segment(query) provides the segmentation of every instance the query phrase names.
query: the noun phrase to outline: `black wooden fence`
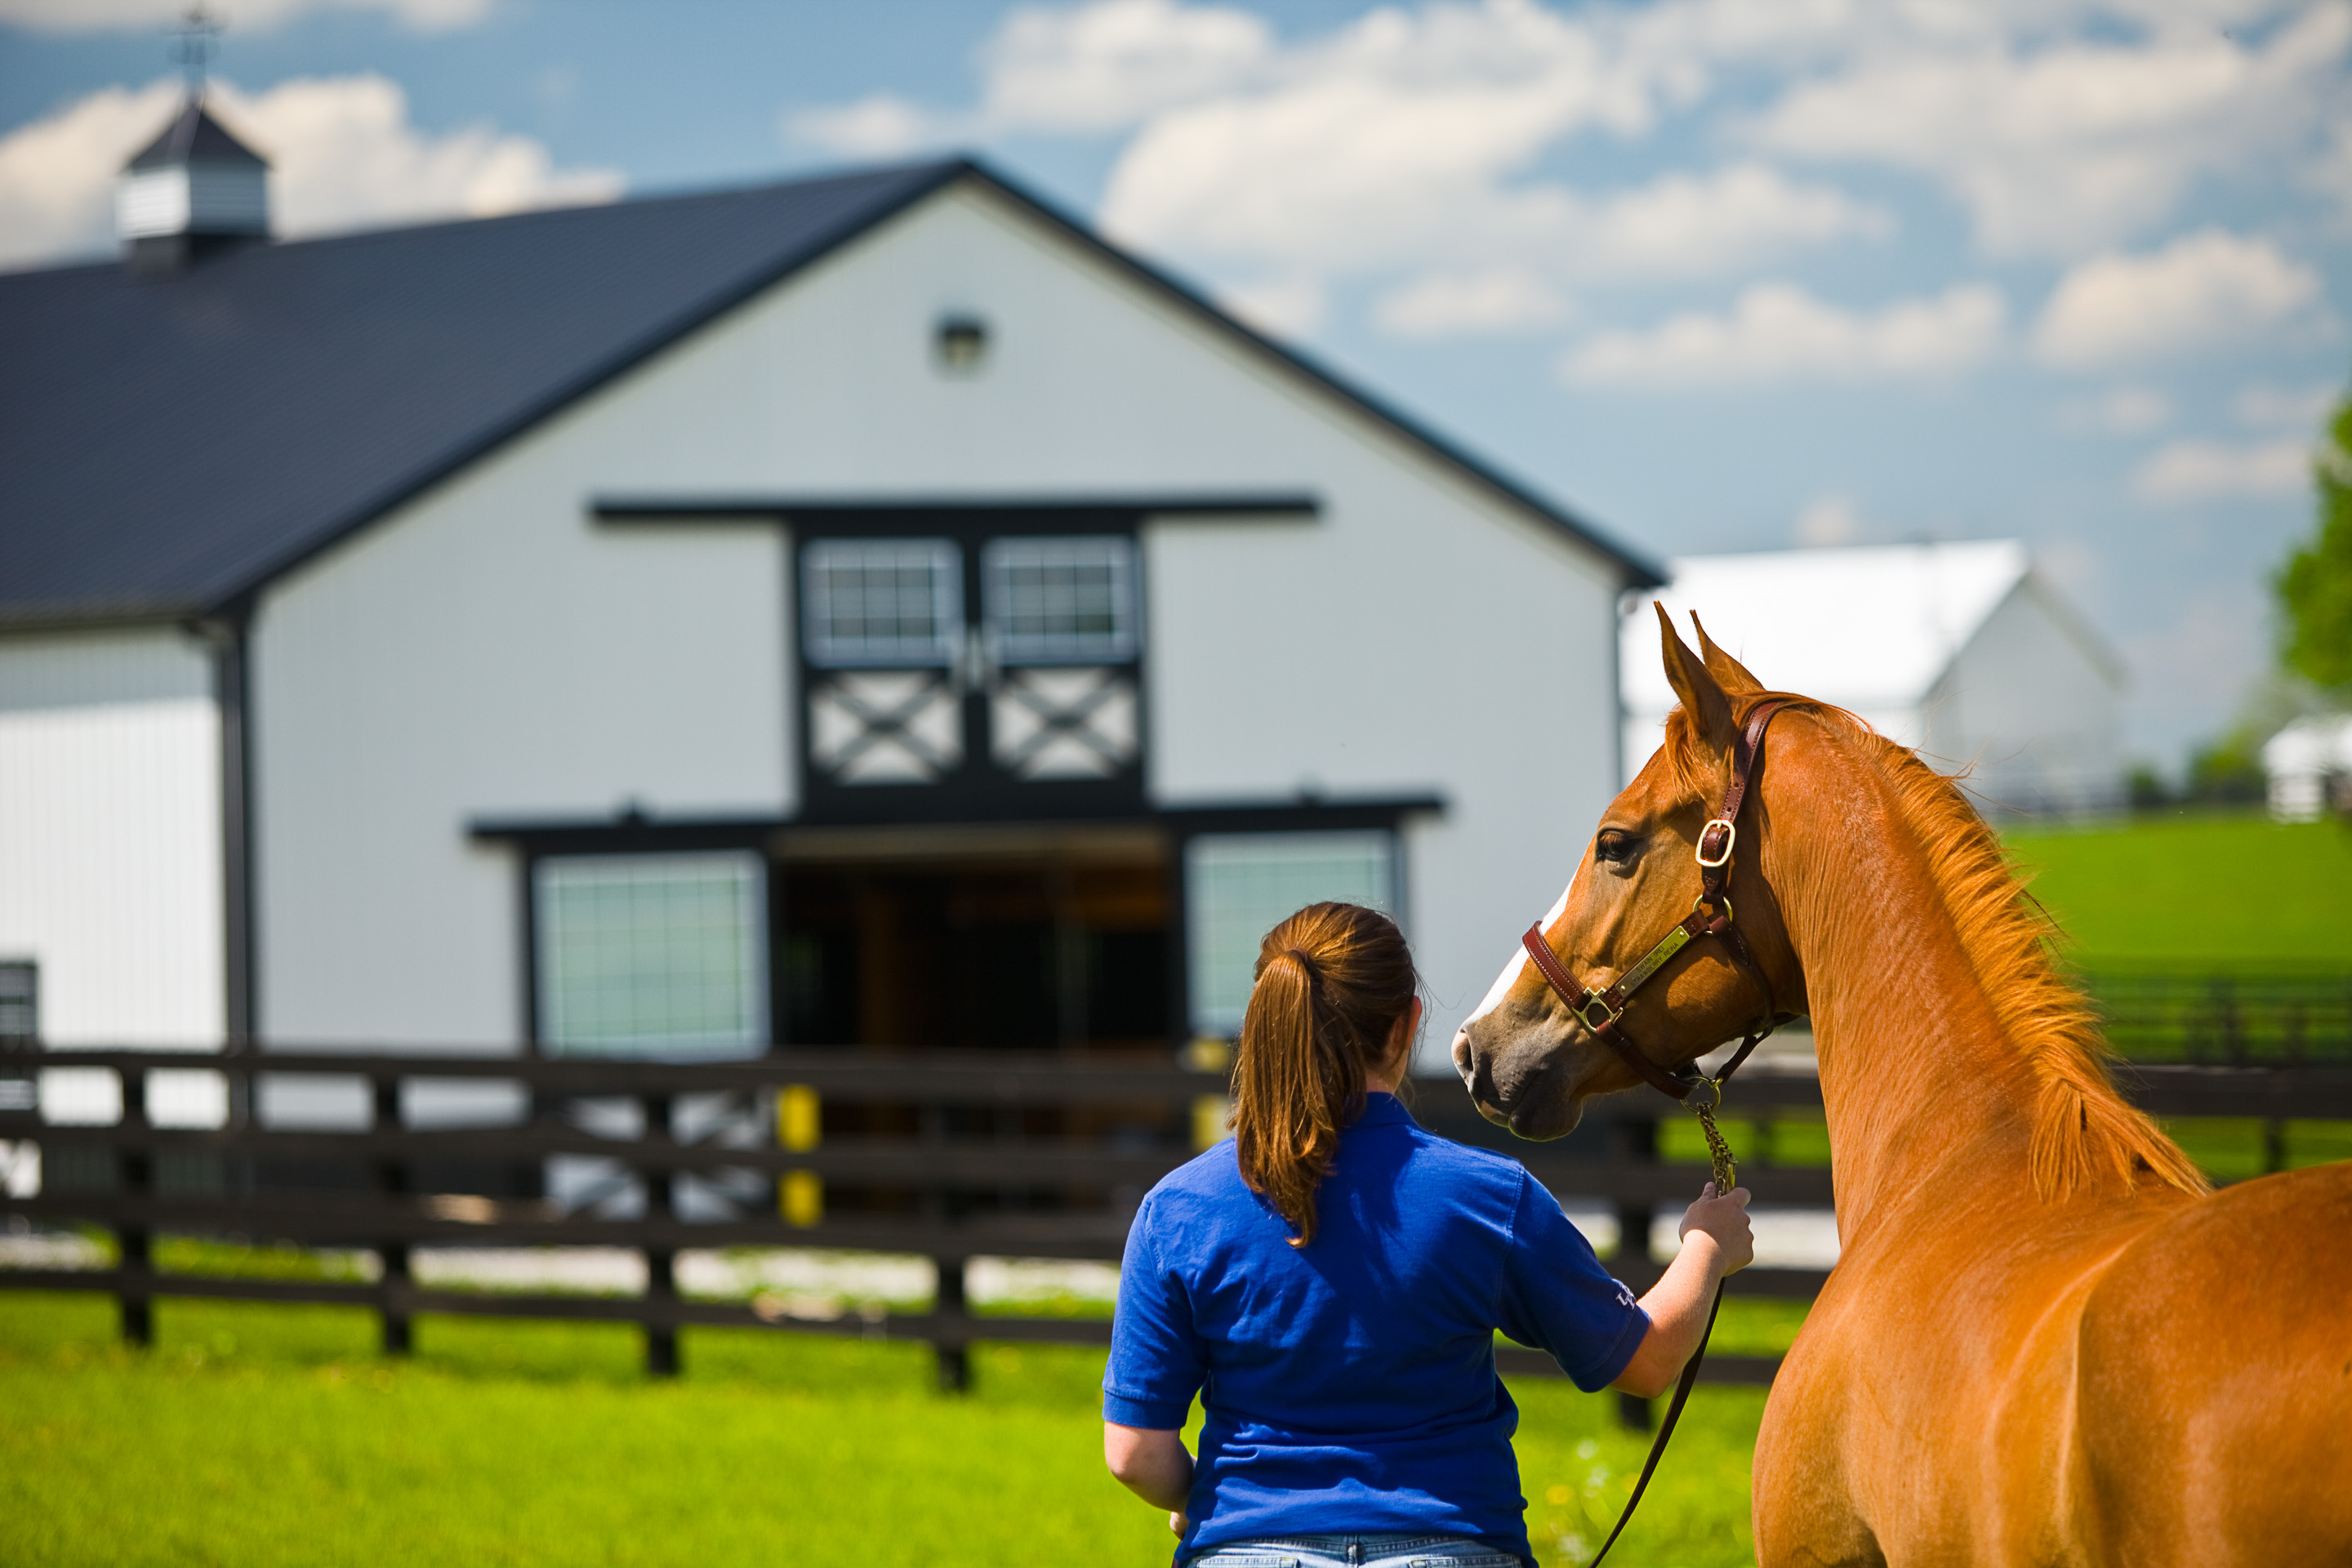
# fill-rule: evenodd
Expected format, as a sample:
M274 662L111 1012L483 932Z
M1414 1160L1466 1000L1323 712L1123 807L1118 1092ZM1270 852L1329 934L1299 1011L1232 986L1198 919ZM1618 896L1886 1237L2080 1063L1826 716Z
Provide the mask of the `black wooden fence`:
M2352 972L2280 966L2251 966L2232 972L2203 973L2176 965L2138 966L2107 965L2081 976L2101 1014L2107 1037L2116 1048L2134 1060L2205 1065L2352 1065Z
M935 1347L942 1385L963 1387L973 1342L1108 1342L1104 1320L973 1314L965 1297L965 1266L973 1257L1117 1260L1133 1205L1151 1183L1192 1155L1196 1129L1218 1123L1226 1083L1219 1075L1082 1058L971 1052L785 1052L739 1064L698 1064L298 1051L202 1056L115 1050L55 1050L0 1057L0 1138L37 1142L46 1177L37 1195L0 1197L0 1213L106 1227L119 1241L119 1262L104 1270L0 1269L0 1288L102 1290L118 1297L125 1338L145 1343L156 1296L362 1304L381 1315L384 1350L404 1352L417 1312L629 1321L643 1328L649 1372L676 1373L682 1326L719 1325L924 1341ZM1510 1153L1562 1199L1612 1205L1625 1240L1614 1269L1638 1290L1658 1275L1645 1245L1654 1214L1693 1196L1703 1171L1658 1160L1660 1100L1633 1094L1597 1101L1576 1135L1553 1145L1520 1143L1478 1119L1454 1084L1419 1084L1413 1113L1434 1131ZM938 1268L931 1310L809 1318L679 1295L673 1264L681 1247L794 1247L927 1256ZM634 1247L646 1258L648 1287L637 1297L426 1289L410 1276L411 1250L423 1244ZM2352 1068L2243 1068L2159 1066L2126 1073L2137 1102L2164 1116L2352 1118ZM156 1269L152 1243L161 1234L373 1248L383 1261L374 1281L235 1278ZM366 1126L329 1132L267 1124L254 1110L264 1080L298 1073L365 1081L373 1114ZM532 1111L511 1125L434 1128L409 1124L403 1088L457 1080L508 1084ZM610 1160L642 1185L642 1213L619 1218L531 1194L537 1171L566 1154ZM29 1079L41 1068L99 1068L119 1076L122 1113L112 1125L58 1126L39 1118ZM150 1074L191 1067L222 1073L229 1089L226 1126L157 1127L148 1113ZM1729 1114L1759 1120L1819 1114L1820 1088L1810 1073L1749 1071L1734 1089ZM1759 1204L1830 1208L1831 1171L1750 1159L1742 1173ZM729 1217L687 1218L676 1202L680 1174L759 1186ZM1732 1278L1733 1294L1810 1300L1826 1278L1822 1270L1754 1267ZM732 1137L679 1137L674 1110L691 1096L739 1107ZM619 1100L643 1108L637 1137L585 1131L565 1108ZM1706 1363L1711 1381L1769 1384L1778 1358L1723 1353ZM1519 1374L1556 1371L1541 1353L1505 1346L1501 1364Z

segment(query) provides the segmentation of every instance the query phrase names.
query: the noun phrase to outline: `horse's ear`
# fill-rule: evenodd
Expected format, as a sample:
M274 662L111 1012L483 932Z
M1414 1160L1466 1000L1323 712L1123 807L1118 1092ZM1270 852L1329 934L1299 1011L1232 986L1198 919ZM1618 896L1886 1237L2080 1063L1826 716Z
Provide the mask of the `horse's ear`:
M1710 752L1719 754L1731 748L1737 729L1731 707L1723 687L1703 661L1680 638L1664 605L1654 602L1662 629L1662 652L1665 674L1690 721L1693 737Z
M1717 645L1707 634L1696 611L1691 611L1690 616L1698 638L1700 651L1706 666L1727 692L1743 694L1765 690L1763 684L1739 662Z

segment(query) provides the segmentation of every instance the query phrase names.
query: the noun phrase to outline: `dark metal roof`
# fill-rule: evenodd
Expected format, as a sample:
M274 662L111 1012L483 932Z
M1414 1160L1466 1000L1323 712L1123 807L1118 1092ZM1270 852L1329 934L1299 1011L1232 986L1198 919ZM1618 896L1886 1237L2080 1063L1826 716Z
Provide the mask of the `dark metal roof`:
M188 99L177 118L156 140L132 157L125 168L134 171L194 163L232 163L267 166L267 161L221 126L204 108L199 99Z
M985 181L1372 414L1486 486L1570 531L1618 563L1633 585L1662 580L1652 565L1289 352L1247 332L1197 297L969 162L956 160L735 191L412 227L298 243L248 246L164 278L140 279L113 262L0 277L0 625L195 617L226 612L268 582L693 329L960 177Z

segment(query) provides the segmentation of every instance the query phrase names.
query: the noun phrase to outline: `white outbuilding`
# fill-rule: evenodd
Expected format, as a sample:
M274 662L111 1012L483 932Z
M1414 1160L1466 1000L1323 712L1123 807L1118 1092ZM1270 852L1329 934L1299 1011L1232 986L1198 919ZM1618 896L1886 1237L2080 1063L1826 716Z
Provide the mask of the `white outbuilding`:
M1258 932L1308 898L1349 896L1402 914L1441 1016L1474 1002L1528 918L1549 900L1618 781L1617 603L1660 574L1592 528L971 163L950 161L704 195L272 244L241 208L198 234L204 203L141 206L131 261L0 276L0 1028L60 1044L390 1046L746 1055L780 1044L1163 1049L1235 1027ZM174 142L228 157L209 117Z
M2314 822L2331 808L2352 815L2352 715L2311 715L2288 724L2263 746L2262 758L2267 780L2268 806L2273 819L2284 822Z
M2035 566L2019 541L1985 541L1688 557L1671 562L1669 588L1633 596L1621 630L1627 779L1656 751L1660 729L1675 701L1660 662L1653 598L1666 605L1687 639L1689 612L1696 611L1711 637L1768 685L1841 705L1946 769L1969 768L1970 790L1993 810L2071 816L2113 809L2122 801L2124 771L2120 709L2126 672L2118 657Z

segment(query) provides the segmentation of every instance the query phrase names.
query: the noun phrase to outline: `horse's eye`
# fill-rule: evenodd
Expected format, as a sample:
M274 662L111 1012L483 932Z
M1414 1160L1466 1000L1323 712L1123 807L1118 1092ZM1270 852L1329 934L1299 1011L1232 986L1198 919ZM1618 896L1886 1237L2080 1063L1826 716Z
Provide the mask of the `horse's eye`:
M1594 856L1601 862L1612 865L1626 865L1633 859L1639 847L1639 841L1634 836L1619 830L1604 830L1595 837Z

